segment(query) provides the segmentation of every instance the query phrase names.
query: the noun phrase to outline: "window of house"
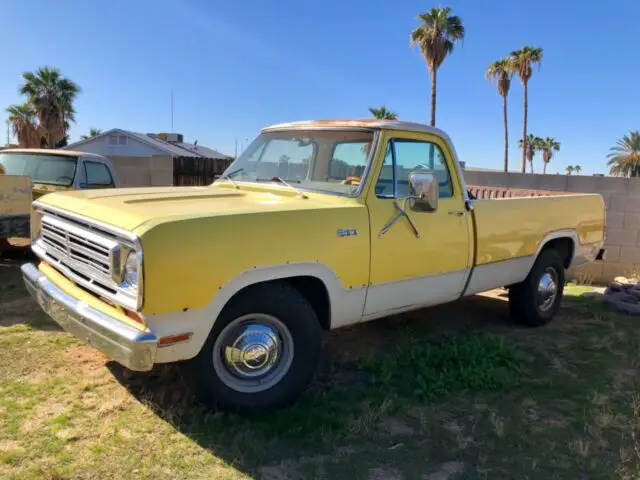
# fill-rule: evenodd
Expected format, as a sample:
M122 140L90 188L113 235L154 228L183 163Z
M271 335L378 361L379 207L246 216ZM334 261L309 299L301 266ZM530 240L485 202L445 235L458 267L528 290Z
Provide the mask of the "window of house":
M123 146L127 145L127 140L128 140L126 135L109 135L108 140L109 145L112 146Z
M437 144L429 142L400 139L393 139L388 144L385 159L375 187L376 195L381 198L403 198L409 196L409 175L414 172L427 173L433 174L439 180L439 198L448 198L453 196L453 189L451 178L443 152Z

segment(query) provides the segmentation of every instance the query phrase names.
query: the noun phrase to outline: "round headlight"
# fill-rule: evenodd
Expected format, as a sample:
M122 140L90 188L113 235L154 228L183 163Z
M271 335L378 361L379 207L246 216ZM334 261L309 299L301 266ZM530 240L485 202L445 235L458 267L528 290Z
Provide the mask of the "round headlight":
M133 251L128 254L124 269L123 276L123 282L127 285L133 287L137 287L138 283L138 271L139 267L136 253L137 252Z

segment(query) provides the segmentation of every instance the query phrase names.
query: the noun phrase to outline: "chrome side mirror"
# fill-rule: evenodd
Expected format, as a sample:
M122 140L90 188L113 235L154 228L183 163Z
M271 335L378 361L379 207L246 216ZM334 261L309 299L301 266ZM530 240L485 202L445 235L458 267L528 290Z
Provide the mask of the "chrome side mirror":
M410 206L412 210L423 212L433 212L437 210L439 197L439 184L438 180L433 174L413 172L409 175L410 197Z

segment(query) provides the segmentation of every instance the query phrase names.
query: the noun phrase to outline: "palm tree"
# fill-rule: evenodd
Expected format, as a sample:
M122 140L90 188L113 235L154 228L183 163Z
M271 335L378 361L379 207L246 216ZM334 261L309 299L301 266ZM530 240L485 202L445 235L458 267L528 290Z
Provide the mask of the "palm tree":
M610 152L607 156L609 160L607 164L610 168L610 174L614 176L636 177L640 177L640 130L631 131L621 139L617 141L616 146L610 148Z
M567 173L567 175L572 175L570 174L574 171L574 167L570 165L565 168L565 169Z
M101 129L95 128L90 128L89 133L85 135L81 135L81 140L85 140L95 136L101 135L102 133Z
M583 168L579 165L575 165L573 168L576 173L577 174L579 175L582 169Z
M369 112L377 119L388 120L397 120L397 114L387 109L385 105L383 105L379 108L369 108Z
M35 113L30 105L26 103L21 105L11 105L5 110L9 115L7 122L9 124L13 134L17 139L19 146L23 148L32 148L39 147L38 126L35 121Z
M79 86L67 78L62 76L56 67L45 67L38 68L35 72L26 72L22 73L23 83L20 88L20 93L26 95L28 103L32 106L34 110L48 147L52 148L66 136L66 123L75 121L75 111L73 107L73 103L77 95L81 90Z
M503 99L503 115L505 140L504 151L504 171L508 172L508 130L507 107L507 96L509 92L513 73L513 64L510 58L502 58L489 65L485 74L486 79L490 81L495 81L497 85L499 94Z
M437 80L437 71L448 55L452 53L455 43L464 38L465 30L460 17L450 14L452 10L448 7L436 7L425 13L419 14L417 18L422 23L410 34L410 45L418 46L426 62L431 75L431 107L430 126L436 126L436 102Z
M510 55L513 62L515 72L517 72L523 85L524 93L524 111L523 132L522 136L523 142L527 135L528 100L528 82L532 75L532 66L541 64L543 56L543 49L529 46L526 46L521 49L513 52ZM525 151L523 150L521 169L522 173L525 173L526 160Z
M533 160L536 152L541 150L542 139L530 133L526 138L526 147L522 148L524 144L522 140L519 140L519 147L523 150L525 157L530 163L530 173L534 173L533 170Z
M540 149L542 153L543 163L543 174L546 174L546 169L548 164L551 160L554 152L558 152L560 149L560 143L551 137L547 137L543 140L541 139L540 145Z

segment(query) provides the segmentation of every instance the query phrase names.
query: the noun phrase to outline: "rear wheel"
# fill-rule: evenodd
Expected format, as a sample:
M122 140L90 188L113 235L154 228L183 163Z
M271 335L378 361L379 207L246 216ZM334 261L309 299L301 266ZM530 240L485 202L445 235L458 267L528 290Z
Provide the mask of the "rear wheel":
M565 275L564 262L558 251L554 249L548 249L542 251L526 279L522 282L511 286L509 290L509 303L511 314L514 320L522 324L532 326L541 326L550 322L559 309L564 287Z
M199 354L193 359L183 364L184 374L196 396L205 404L235 411L255 411L281 406L294 399L308 386L315 372L320 356L322 333L316 313L303 296L286 282L274 282L251 287L232 300L216 321L210 334Z

